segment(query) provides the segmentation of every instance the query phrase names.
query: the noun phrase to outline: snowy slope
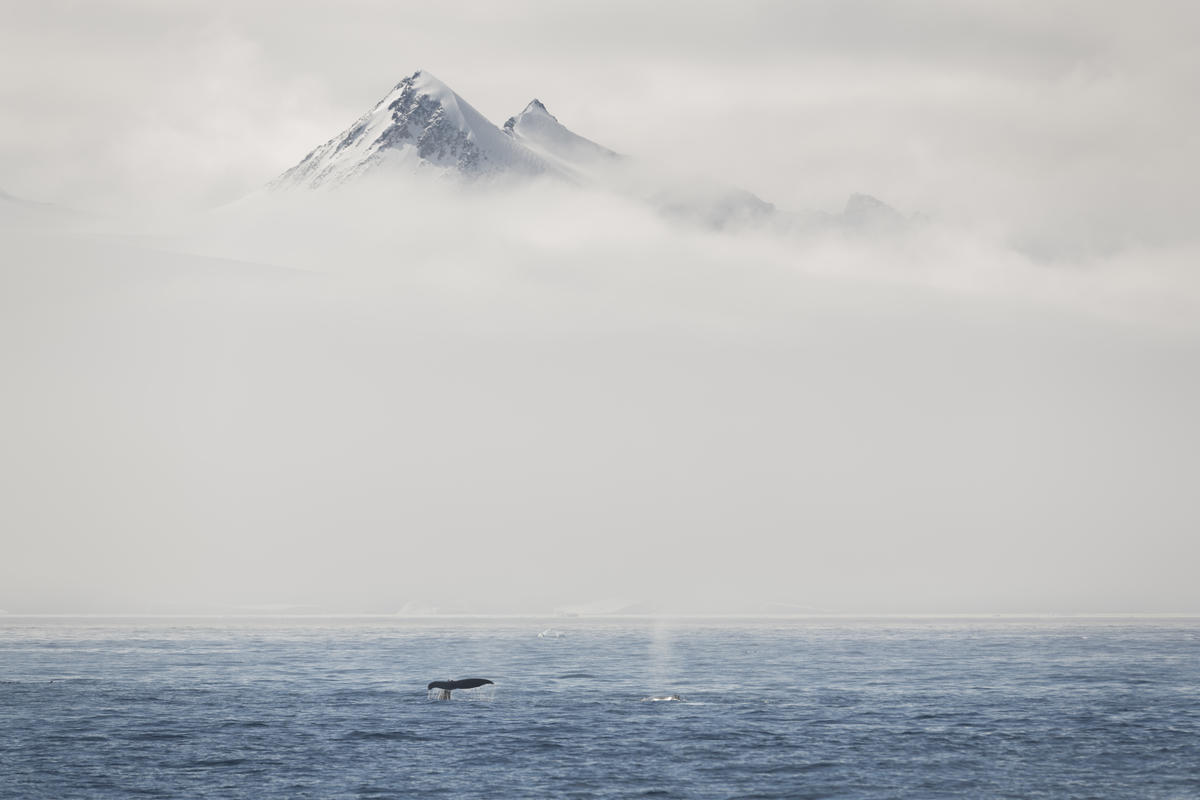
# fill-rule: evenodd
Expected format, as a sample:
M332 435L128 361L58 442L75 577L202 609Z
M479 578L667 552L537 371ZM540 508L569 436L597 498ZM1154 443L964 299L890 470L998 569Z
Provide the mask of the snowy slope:
M273 187L317 187L337 184L365 174L382 165L403 165L415 169L431 169L473 177L502 173L534 175L557 171L550 163L503 132L443 83L426 71L418 71L403 80L370 111L358 119L351 127L312 152L273 183Z
M571 131L560 123L536 97L521 113L507 120L503 130L511 137L548 160L573 170L600 167L610 164L619 157L616 153Z
M560 167L568 174L588 184L631 195L652 206L668 217L712 228L723 228L760 222L774 214L774 206L747 191L686 176L674 175L653 165L623 156L573 132L559 122L538 99L533 99L521 113L507 120L503 129L515 140Z

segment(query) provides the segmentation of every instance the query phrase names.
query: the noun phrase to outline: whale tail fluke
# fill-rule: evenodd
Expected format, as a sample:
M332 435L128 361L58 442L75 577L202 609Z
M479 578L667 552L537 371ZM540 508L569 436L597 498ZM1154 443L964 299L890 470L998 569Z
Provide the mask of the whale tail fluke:
M437 681L432 681L427 686L427 690L440 690L439 699L449 700L451 696L451 691L457 689L471 689L486 685L494 685L494 682L488 679L476 678L466 678L468 679Z

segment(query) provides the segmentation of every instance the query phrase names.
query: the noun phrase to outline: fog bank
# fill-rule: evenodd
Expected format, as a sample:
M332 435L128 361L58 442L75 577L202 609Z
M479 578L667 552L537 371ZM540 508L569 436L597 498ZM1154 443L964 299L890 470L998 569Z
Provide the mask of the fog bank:
M928 613L1195 611L1196 510L1190 493L1200 457L1196 329L1086 300L1104 294L1099 277L1070 295L1002 252L946 264L938 236L792 238L689 228L617 198L538 187L505 193L433 185L419 192L344 192L296 200L258 199L149 235L6 234L3 279L3 522L8 556L0 567L0 608L29 612L234 612L276 607L326 612L548 613L571 611Z

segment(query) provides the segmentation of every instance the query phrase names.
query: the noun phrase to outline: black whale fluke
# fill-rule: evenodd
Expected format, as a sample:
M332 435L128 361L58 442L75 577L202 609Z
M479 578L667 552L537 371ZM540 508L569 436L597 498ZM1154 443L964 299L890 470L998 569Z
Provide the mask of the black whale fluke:
M476 688L483 685L494 684L491 680L479 678L470 678L466 679L445 681L435 681L428 683L427 690L440 689L448 691L452 690Z

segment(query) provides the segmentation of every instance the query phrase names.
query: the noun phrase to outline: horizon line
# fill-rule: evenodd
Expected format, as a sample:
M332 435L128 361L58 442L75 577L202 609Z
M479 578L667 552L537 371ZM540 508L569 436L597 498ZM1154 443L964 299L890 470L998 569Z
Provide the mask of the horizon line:
M699 614L680 613L606 614L569 614L541 613L493 614L483 613L409 614L369 612L294 613L268 612L159 613L141 612L103 613L99 612L19 613L0 611L0 620L33 619L364 619L406 621L495 619L500 620L556 620L561 622L603 620L643 621L666 620L963 620L1007 620L1134 619L1151 620L1155 619L1200 620L1200 612L1027 612L909 613L841 612L794 614L765 614L721 613Z

